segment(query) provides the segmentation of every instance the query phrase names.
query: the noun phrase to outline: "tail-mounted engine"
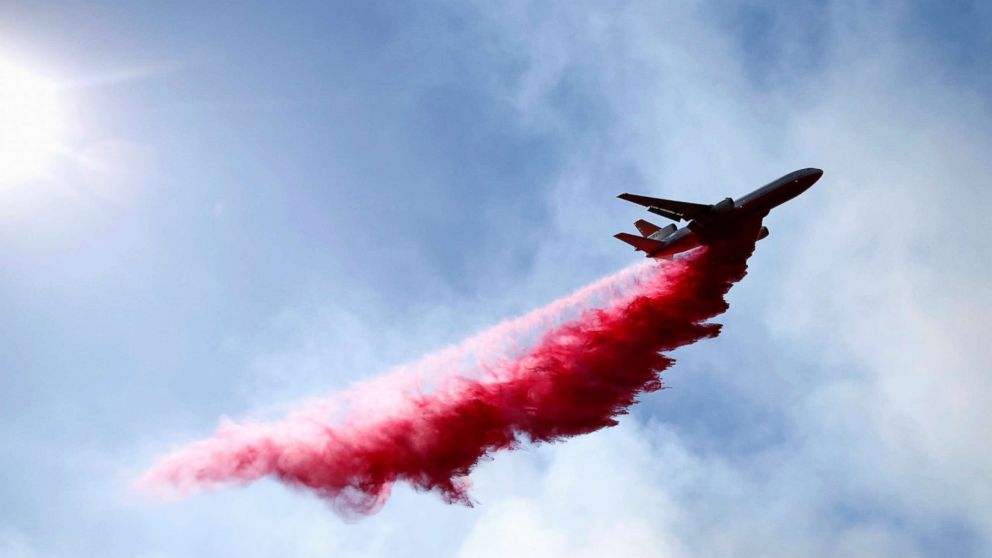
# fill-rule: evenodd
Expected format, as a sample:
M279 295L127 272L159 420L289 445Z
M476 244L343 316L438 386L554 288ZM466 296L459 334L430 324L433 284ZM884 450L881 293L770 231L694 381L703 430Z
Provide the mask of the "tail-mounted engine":
M670 224L661 228L652 234L647 237L656 240L662 240L670 236L677 231L677 227L675 224Z

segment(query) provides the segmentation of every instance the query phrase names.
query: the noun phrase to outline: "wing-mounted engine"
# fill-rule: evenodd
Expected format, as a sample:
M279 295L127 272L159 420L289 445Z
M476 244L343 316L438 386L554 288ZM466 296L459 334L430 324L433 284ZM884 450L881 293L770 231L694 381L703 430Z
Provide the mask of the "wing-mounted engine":
M728 197L711 206L710 213L717 215L727 213L734 208L734 199Z
M733 198L728 197L715 204L710 205L705 213L699 216L687 225L689 229L700 234L705 234L708 229L712 226L711 222L720 222L720 217L729 213L736 207Z

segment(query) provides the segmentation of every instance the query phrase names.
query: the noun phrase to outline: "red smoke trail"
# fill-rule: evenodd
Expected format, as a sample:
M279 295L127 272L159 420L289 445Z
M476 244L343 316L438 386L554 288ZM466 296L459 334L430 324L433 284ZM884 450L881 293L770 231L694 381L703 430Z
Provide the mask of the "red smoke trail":
M470 505L468 475L481 458L499 450L511 449L523 442L539 443L559 440L615 425L640 393L661 388L660 373L674 361L659 353L719 334L720 325L705 322L728 308L723 295L744 275L753 242L715 244L675 262L654 265L630 289L630 293L602 308L583 311L578 317L545 332L525 354L483 363L481 377L448 376L430 391L402 389L403 401L378 408L360 404L338 421L321 420L319 411L297 412L275 425L223 423L213 438L191 444L168 456L141 480L145 487L203 488L222 483L245 483L271 475L288 484L308 488L331 501L341 514L373 513L386 501L394 482L401 479L420 489L438 491L446 501ZM387 388L389 384L372 382L364 391ZM519 334L511 322L497 327ZM424 362L444 363L446 359L428 359Z

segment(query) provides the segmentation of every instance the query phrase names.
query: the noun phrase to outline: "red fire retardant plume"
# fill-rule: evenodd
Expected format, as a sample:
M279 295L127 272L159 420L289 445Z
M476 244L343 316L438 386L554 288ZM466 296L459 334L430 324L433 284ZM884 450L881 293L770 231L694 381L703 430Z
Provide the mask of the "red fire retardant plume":
M269 475L293 486L309 489L330 501L343 514L367 514L378 510L388 497L392 484L400 479L424 491L436 491L448 502L470 505L468 474L482 458L523 443L552 442L613 426L640 394L661 388L660 373L674 363L663 352L718 334L721 326L706 321L727 309L724 296L734 282L743 277L754 242L716 244L673 262L654 263L641 272L624 296L616 297L606 307L585 310L564 323L536 335L530 349L511 357L481 363L475 376L452 373L430 389L403 389L401 399L387 393L379 400L377 394L391 389L388 381L368 383L357 399L372 404L358 405L334 420L320 410L300 411L275 424L224 422L213 438L191 444L166 457L141 480L145 488L187 491L225 483L247 483Z

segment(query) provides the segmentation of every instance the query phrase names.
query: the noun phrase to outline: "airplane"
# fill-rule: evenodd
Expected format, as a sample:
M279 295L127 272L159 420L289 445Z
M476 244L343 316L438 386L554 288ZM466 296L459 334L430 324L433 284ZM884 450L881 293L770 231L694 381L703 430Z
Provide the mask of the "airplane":
M645 253L647 257L670 259L677 254L688 251L734 234L753 234L757 230L756 241L768 237L769 231L761 222L771 209L794 198L809 188L820 179L824 171L814 168L807 168L792 172L736 200L730 197L711 205L677 201L624 193L619 198L645 207L650 212L676 222L687 221L687 226L680 228L674 223L661 227L642 219L634 223L641 236L619 232L615 237Z

